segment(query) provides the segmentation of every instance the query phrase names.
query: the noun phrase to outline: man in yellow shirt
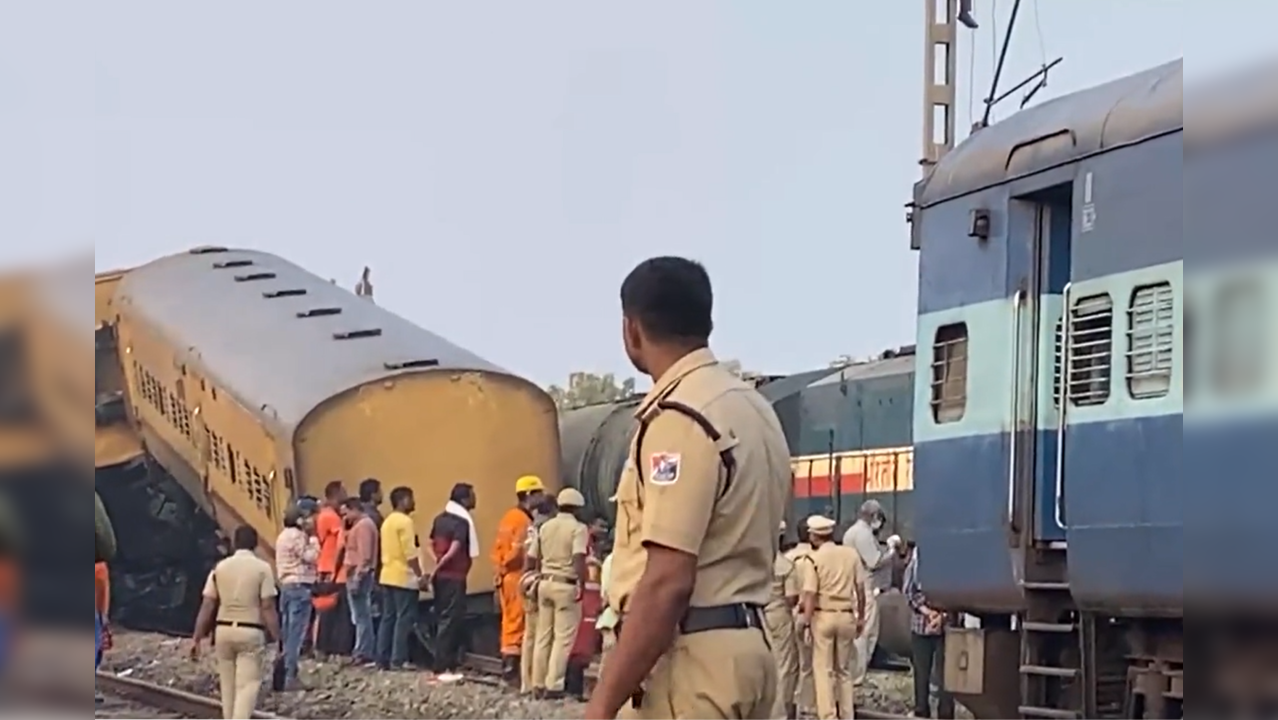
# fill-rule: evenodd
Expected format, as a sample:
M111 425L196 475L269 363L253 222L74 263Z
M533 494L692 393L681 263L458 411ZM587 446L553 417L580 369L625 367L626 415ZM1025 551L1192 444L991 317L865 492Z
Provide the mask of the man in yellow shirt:
M382 567L379 578L384 604L377 645L377 664L382 669L411 669L409 662L409 641L416 622L419 596L425 577L421 567L415 524L411 516L415 509L415 502L412 491L404 486L393 490L390 495L392 511L383 521L380 531Z

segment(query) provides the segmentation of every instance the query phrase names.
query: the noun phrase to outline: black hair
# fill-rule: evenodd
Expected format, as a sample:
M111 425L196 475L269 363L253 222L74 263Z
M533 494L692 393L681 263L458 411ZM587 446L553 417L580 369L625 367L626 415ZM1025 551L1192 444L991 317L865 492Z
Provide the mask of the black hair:
M331 500L344 491L344 487L342 481L332 481L326 485L324 492L324 496L326 500Z
M474 497L474 487L468 483L456 483L453 487L450 493L450 501L460 504Z
M666 256L646 260L633 269L623 282L621 289L621 302L624 315L639 323L654 340L706 344L713 329L713 291L708 273L700 263L683 258Z
M364 502L372 502L373 496L381 492L382 485L380 481L374 478L368 478L361 482L358 489L359 499Z
M413 493L411 489L401 486L392 490L390 494L390 502L392 507L397 509L403 505L405 501L413 497Z
M358 498L347 498L341 505L349 510L362 512L364 508L364 502Z
M236 528L233 534L233 548L236 550L254 550L258 547L259 541L259 536L256 530L250 526L243 525Z

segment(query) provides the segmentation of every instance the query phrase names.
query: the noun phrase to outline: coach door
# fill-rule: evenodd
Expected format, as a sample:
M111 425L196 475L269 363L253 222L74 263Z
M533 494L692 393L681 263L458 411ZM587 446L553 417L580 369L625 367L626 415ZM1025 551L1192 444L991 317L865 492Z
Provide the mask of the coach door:
M1068 298L1071 273L1072 227L1072 184L1058 186L1013 200L1009 214L1009 279L1013 286L1013 416L1016 420L1011 443L1009 467L1009 521L1019 537L1027 528L1032 539L1040 543L1064 543L1065 537L1063 470L1059 462L1061 408L1059 404L1062 356L1062 312Z

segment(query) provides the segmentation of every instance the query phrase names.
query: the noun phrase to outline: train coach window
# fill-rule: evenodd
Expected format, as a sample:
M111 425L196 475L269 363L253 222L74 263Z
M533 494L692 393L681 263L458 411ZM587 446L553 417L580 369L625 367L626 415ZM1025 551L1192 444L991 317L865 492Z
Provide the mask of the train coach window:
M1107 293L1079 298L1072 304L1069 335L1069 371L1068 390L1071 404L1078 406L1093 406L1102 405L1110 398L1113 367L1113 300Z
M1264 294L1260 283L1247 280L1239 280L1221 286L1215 296L1212 310L1215 317L1210 332L1214 336L1208 351L1210 355L1210 380L1214 390L1223 396L1238 396L1253 392L1263 385L1267 367L1267 344L1269 340Z
M1171 388L1175 346L1174 294L1171 284L1167 282L1135 288L1131 297L1128 313L1126 376L1129 395L1136 399L1148 399L1166 396Z
M934 421L939 424L958 422L965 416L967 396L968 362L968 329L964 322L939 327L934 338L931 390L931 407Z

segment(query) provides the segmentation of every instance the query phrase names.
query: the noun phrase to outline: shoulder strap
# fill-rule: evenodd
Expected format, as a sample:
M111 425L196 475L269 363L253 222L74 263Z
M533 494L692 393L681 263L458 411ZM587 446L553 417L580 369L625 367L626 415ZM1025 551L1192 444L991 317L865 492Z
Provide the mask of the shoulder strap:
M658 412L645 414L640 420L635 443L635 454L633 460L638 470L639 483L645 482L640 461L642 457L642 446L648 429L653 418L661 412L674 412L682 415L695 422L717 447L723 440L723 436L704 414L683 403L670 400L659 400L654 407ZM725 471L725 480L719 494L721 500L730 488L735 476L737 465L733 448L729 447L720 450L721 463Z

